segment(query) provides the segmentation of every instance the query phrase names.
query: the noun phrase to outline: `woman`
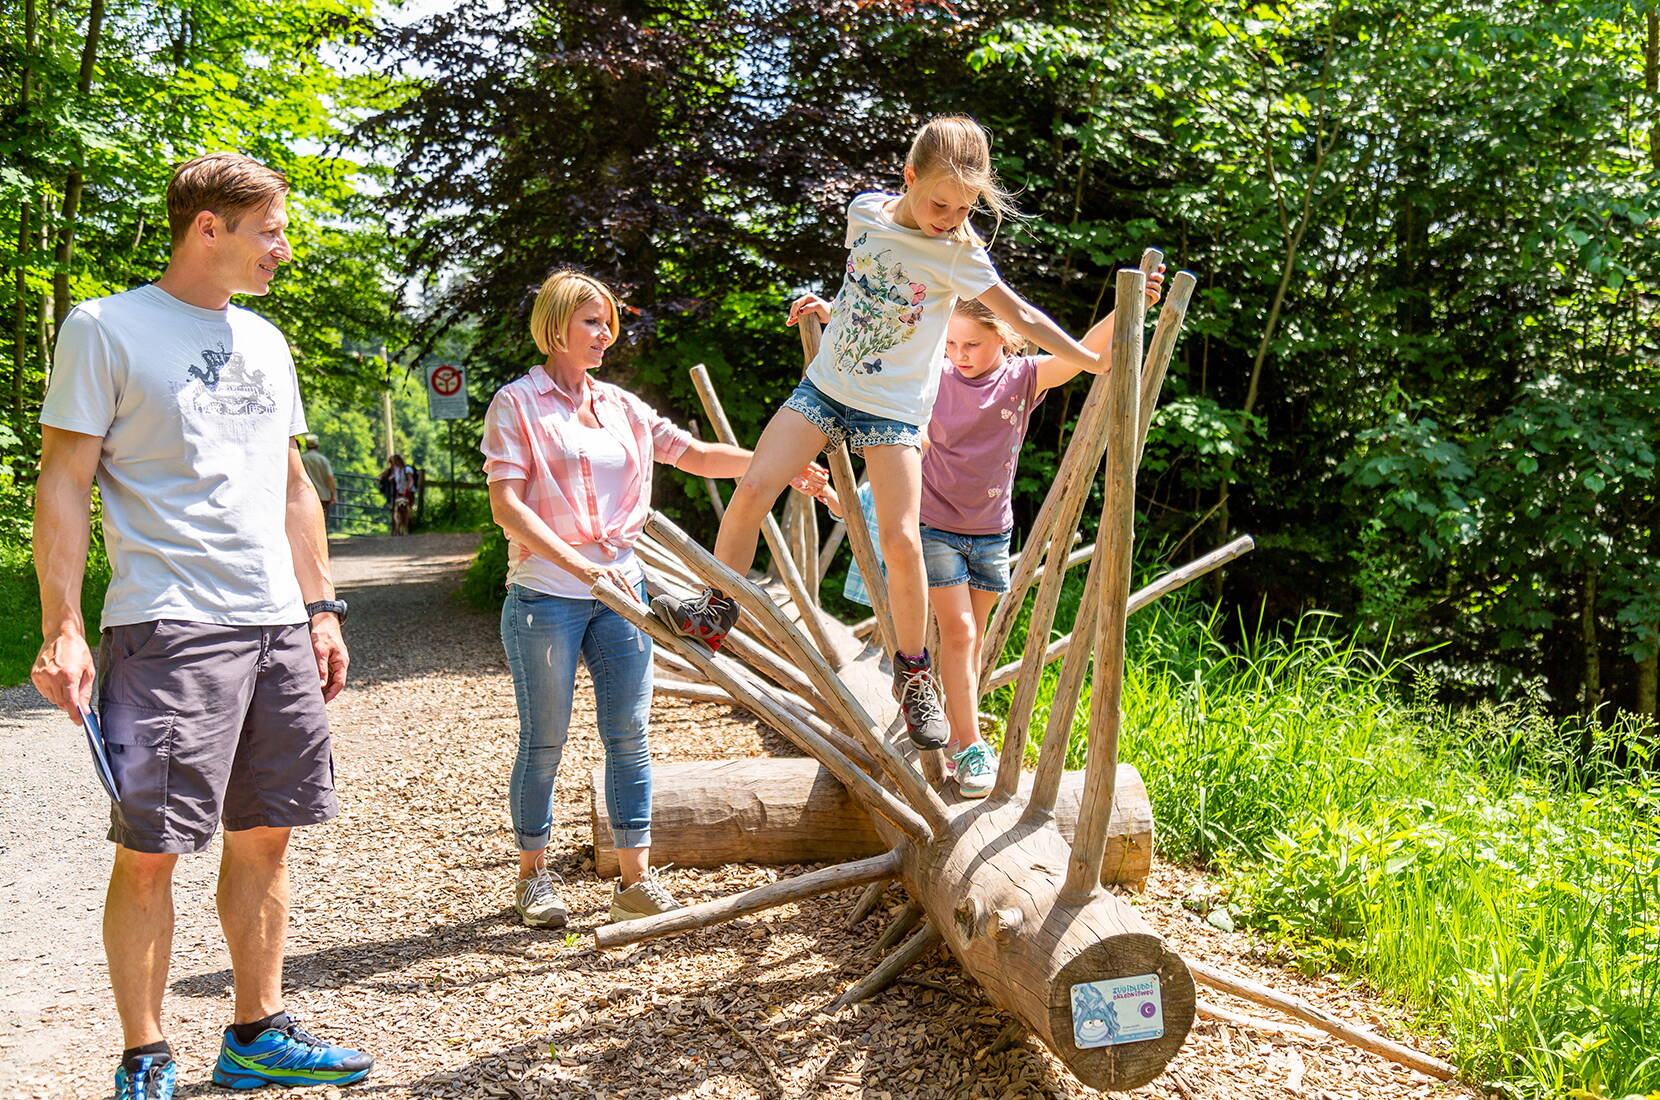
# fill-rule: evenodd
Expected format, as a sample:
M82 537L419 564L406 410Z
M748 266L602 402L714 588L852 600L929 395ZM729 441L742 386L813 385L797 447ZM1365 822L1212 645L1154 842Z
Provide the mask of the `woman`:
M653 460L700 477L738 478L748 469L750 451L696 440L626 390L591 377L621 329L618 303L604 283L569 270L556 272L543 283L532 310L529 328L545 362L498 391L487 412L482 447L494 519L509 538L508 590L500 627L515 691L521 732L510 784L511 812L520 861L514 907L527 927L559 927L568 916L546 863L555 779L568 729L578 659L585 661L595 688L598 730L604 746L606 805L622 875L609 912L614 922L680 907L649 867L651 778L647 741L652 655L651 639L590 594L594 583L613 584L644 604L643 572L632 550L648 515ZM809 492L823 486L823 469L810 466L801 483Z

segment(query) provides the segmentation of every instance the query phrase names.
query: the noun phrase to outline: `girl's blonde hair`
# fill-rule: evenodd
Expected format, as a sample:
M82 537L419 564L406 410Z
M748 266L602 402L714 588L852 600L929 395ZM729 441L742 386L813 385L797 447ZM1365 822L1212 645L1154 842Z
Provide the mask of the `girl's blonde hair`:
M610 310L610 327L613 340L621 334L620 308L614 293L602 282L575 270L561 269L550 275L541 286L532 308L530 319L530 331L538 349L545 355L568 350L564 339L572 317L578 308L596 299L604 301Z
M1006 321L999 317L986 306L977 300L967 299L959 299L955 305L954 314L976 322L991 331L1000 341L1008 354L1019 354L1025 349L1025 342Z
M919 129L913 140L905 162L918 180L943 174L976 193L979 202L992 213L995 219L993 239L1005 219L1018 219L1020 215L1011 195L1001 184L992 168L988 132L977 122L965 115L933 117ZM983 244L966 219L950 233L952 239Z

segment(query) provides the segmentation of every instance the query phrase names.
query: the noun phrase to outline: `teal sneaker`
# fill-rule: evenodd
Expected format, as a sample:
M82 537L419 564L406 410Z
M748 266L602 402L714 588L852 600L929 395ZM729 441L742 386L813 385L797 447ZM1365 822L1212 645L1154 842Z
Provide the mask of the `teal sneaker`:
M116 1100L173 1100L176 1075L176 1063L170 1058L163 1061L151 1056L142 1056L135 1060L135 1067L131 1072L124 1063L115 1073Z
M963 798L982 798L989 794L995 784L995 762L988 746L982 741L977 741L951 757L952 771Z
M240 1044L229 1027L224 1033L221 1050L212 1075L212 1082L219 1087L234 1089L254 1089L271 1083L290 1087L351 1084L366 1078L373 1066L373 1058L365 1053L328 1044L308 1034L286 1013L278 1018L283 1023L266 1029L250 1043Z

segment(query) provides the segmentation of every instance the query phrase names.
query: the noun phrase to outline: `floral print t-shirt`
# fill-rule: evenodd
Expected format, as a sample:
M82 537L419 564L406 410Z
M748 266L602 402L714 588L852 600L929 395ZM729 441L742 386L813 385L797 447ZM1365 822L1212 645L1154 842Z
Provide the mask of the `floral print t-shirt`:
M832 305L831 320L806 376L822 393L852 408L918 427L928 423L936 395L947 326L957 299L975 299L1000 280L984 247L900 226L884 209L899 196L874 191L857 196L849 206L846 244L849 250L844 281Z

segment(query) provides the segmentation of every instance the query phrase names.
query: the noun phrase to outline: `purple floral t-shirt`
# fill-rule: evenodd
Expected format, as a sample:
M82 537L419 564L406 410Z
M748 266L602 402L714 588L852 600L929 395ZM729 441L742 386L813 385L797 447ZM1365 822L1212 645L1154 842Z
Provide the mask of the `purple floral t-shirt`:
M943 360L938 393L928 428L930 446L923 456L920 522L938 529L965 535L999 534L1012 529L1011 490L1020 451L1033 407L1041 398L1037 390L1037 358L1011 355L997 368L976 379L965 378L948 362Z

